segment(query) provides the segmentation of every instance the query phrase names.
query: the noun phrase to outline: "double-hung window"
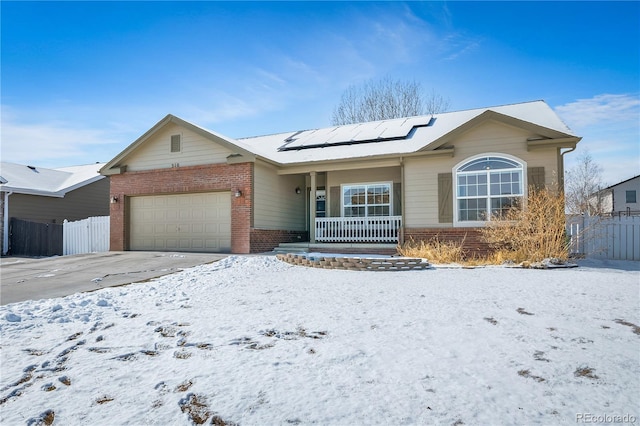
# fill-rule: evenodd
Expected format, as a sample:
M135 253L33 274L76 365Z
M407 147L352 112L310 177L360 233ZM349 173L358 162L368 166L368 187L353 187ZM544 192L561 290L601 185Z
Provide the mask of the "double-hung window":
M358 217L389 216L392 214L391 207L391 183L377 183L373 184L342 185L342 195L343 217Z
M456 209L458 222L467 222L488 221L493 216L500 216L513 207L521 205L524 194L523 171L523 164L513 159L494 156L487 156L474 159L462 165L455 170L456 184Z

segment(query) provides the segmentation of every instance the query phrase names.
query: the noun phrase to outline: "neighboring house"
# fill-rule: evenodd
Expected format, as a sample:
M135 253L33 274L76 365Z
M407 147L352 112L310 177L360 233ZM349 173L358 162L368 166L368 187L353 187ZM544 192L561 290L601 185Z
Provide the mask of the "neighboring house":
M634 177L608 187L596 193L589 199L589 203L595 208L603 214L608 215L640 215L640 174Z
M562 184L564 154L574 149L579 140L543 100L525 103L285 133L234 140L169 114L104 166L100 171L111 178L111 218L111 250L161 250L228 251L235 253L265 252L284 242L309 241L313 243L394 243L433 238L466 238L466 245L481 245L477 230L495 213L526 196L529 184L538 187Z
M94 216L109 216L109 179L99 174L99 170L105 163L52 169L2 162L0 162L0 205L2 240L2 253L6 255L9 250L9 225L11 217L31 222L61 224L65 219L72 221Z

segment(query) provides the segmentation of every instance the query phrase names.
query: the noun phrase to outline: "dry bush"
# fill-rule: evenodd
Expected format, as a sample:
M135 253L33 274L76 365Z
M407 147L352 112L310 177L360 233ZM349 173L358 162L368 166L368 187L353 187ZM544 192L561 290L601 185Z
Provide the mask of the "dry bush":
M563 260L568 259L568 247L565 228L565 206L563 194L551 189L537 189L530 187L526 208L513 207L503 215L493 217L481 231L484 239L495 252L492 256L518 263L525 261L538 262L548 258L557 258Z
M438 264L457 263L464 263L466 259L464 248L464 238L461 242L449 241L441 241L436 237L427 242L423 241L416 242L412 239L397 248L399 254L403 256L423 258L432 263Z

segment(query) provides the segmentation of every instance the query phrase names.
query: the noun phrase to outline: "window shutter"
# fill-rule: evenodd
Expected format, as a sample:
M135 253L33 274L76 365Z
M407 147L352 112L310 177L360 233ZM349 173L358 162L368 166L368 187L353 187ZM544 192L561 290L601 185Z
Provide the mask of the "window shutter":
M527 170L528 185L533 188L537 190L544 189L545 187L545 172L544 167L529 167Z
M340 200L341 196L340 191L340 186L335 186L330 188L329 196L330 200L329 211L328 217L340 217L341 215L340 207L341 203Z
M453 196L452 173L443 173L438 175L438 219L439 223L453 223Z
M172 135L171 138L171 152L180 152L181 150L181 140L180 135Z
M401 183L397 182L393 184L393 215L398 216L402 215L402 200Z

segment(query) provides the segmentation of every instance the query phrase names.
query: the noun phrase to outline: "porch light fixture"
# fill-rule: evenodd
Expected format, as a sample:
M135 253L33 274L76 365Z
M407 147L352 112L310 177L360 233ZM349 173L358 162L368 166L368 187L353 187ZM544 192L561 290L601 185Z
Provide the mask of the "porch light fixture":
M118 202L118 197L116 196L111 196L110 201L111 204L114 204Z
M237 198L242 196L242 194L241 190L237 189L234 194L235 197Z
M302 193L301 192L301 191L300 187L296 187L295 189L295 193L298 194Z

